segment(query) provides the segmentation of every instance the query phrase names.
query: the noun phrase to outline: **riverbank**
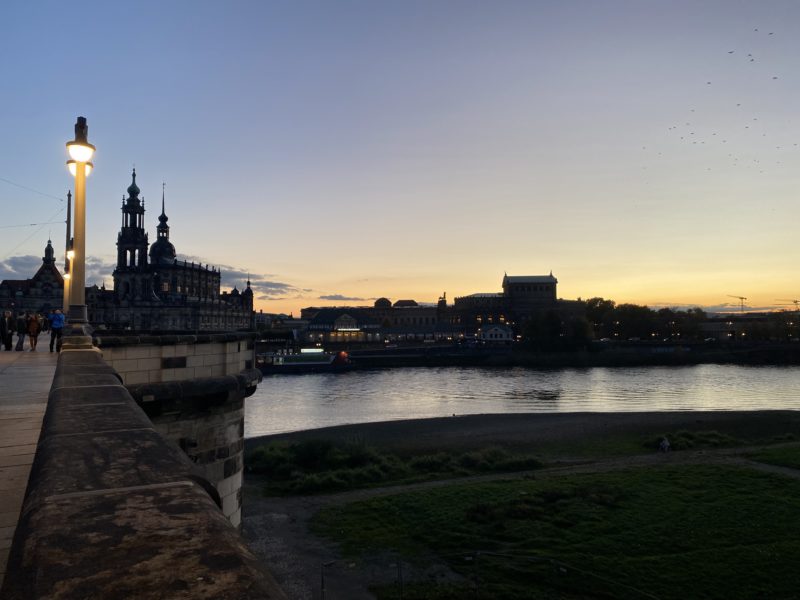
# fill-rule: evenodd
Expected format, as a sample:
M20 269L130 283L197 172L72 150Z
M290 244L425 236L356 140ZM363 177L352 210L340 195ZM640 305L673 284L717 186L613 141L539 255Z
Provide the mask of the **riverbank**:
M542 351L531 350L523 345L473 346L445 345L413 346L384 349L356 349L340 348L350 352L351 368L362 369L425 366L431 367L452 366L488 366L507 367L516 366L540 368L589 367L680 366L706 364L755 365L800 365L800 343L784 342L687 342L609 341L591 343L584 348L567 351L550 350Z
M603 510L604 519L618 519L617 531L640 540L645 531L653 538L649 548L657 553L664 540L689 541L688 546L670 554L683 560L697 550L728 558L719 565L720 576L711 583L724 582L741 562L718 542L731 514L738 526L730 548L736 549L739 540L752 538L762 525L739 513L762 509L775 500L775 486L786 487L741 470L750 468L779 476L800 477L800 471L751 462L763 451L760 445L797 454L800 437L800 411L704 411L611 413L490 414L347 425L248 439L247 449L274 442L300 443L312 440L365 444L379 449L404 454L473 450L490 446L537 453L546 467L531 471L442 480L350 491L339 494L264 498L262 477L245 476L244 532L252 548L275 570L277 577L294 598L321 599L320 577L329 597L370 598L379 586L378 598L395 598L398 580L424 588L456 586L452 598L474 594L472 572L445 557L470 555L475 549L505 542L491 538L519 528L519 511L537 511L539 499L549 507L540 518L553 521L553 540L575 535L579 528L564 529L569 510L586 508L588 524ZM543 554L600 574L606 580L628 581L629 574L616 568L624 553L610 557L608 565L581 554L579 561L571 549L545 543L550 537L525 531L524 539L542 541L543 545L524 548L531 555ZM699 447L662 454L642 443L681 432L696 432ZM667 597L681 597L683 586L669 579L685 570L685 564L658 570ZM454 538L439 533L466 522L471 536L455 549L439 545ZM591 543L609 547L598 531L576 537L575 547L580 549ZM329 538L319 536L319 510L333 510L320 523L339 523ZM787 575L773 563L756 565L778 581ZM654 506L675 509L668 517L653 519ZM371 510L364 500L380 501L377 510L360 515L350 510ZM445 521L420 524L420 519L441 513ZM481 577L481 586L491 585L486 574L502 572L491 567ZM793 539L796 523L785 521L782 525ZM397 539L375 541L391 530ZM641 532L634 523L639 516L647 526ZM723 585L716 597L732 597ZM411 543L418 544L405 555L402 550ZM763 542L773 552L771 536ZM388 511L394 516L387 521L380 517ZM722 450L707 446L722 441ZM421 553L430 553L429 559L420 562ZM503 498L488 500L490 494L501 494ZM517 511L520 497L527 502ZM628 506L634 500L642 506Z
M512 448L567 448L596 447L606 440L657 435L679 430L698 431L718 431L736 438L753 442L766 441L776 436L795 435L800 439L800 411L678 411L674 412L485 414L353 424L245 439L245 451L249 452L261 445L277 441L296 442L315 440L346 442L356 441L382 449L401 453L435 451L440 449L467 450L493 445Z

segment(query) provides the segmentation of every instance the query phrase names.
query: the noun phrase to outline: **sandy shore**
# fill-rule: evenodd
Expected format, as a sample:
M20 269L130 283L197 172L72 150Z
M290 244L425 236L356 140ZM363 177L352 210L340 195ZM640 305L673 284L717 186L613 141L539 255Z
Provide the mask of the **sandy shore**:
M315 439L354 441L400 451L407 449L416 451L446 447L471 448L494 444L510 446L528 446L532 444L565 441L623 433L658 434L682 429L723 431L733 436L754 439L800 431L800 411L686 411L678 412L486 414L354 424L246 439L246 449L251 450L261 444L278 440L297 441Z

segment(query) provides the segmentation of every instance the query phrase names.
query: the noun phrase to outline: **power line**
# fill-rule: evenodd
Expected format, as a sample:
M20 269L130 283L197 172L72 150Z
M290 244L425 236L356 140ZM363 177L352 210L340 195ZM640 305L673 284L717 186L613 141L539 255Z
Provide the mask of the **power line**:
M36 223L24 224L14 225L0 226L0 229L4 229L17 228L37 226L44 225L60 223L65 223L61 220L56 221L50 221L42 223Z
M15 182L2 177L0 177L0 181L4 182L17 187L40 195L46 197L57 200L64 203L64 199L29 187Z
M44 226L48 224L47 222L43 223L27 237L18 244L13 248L7 252L4 258L8 258L21 246L31 239L35 235L39 233ZM60 213L65 211L65 207L62 206L52 215L47 220L50 221Z

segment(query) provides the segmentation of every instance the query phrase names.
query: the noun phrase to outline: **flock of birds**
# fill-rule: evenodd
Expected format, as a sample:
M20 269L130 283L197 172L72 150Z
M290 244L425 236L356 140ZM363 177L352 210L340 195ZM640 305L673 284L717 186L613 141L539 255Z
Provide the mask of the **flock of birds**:
M770 73L769 60L762 61L755 50L749 48L743 52L737 49L728 50L727 54L732 58L743 57L742 70L733 73L743 77L739 82L751 100L749 107L746 102L720 97L720 102L711 94L702 95L697 102L704 107L694 106L687 107L679 120L674 118L673 124L667 126L667 132L671 137L671 142L690 147L689 151L714 149L714 151L692 156L694 164L706 160L701 168L711 171L724 166L757 170L761 174L766 173L768 168L784 166L785 151L800 149L800 141L796 142L788 138L784 123L776 127L775 120L768 115L760 119L757 105L759 97L768 100L771 95L780 93L780 89L770 88L769 83L779 81L779 74ZM670 150L662 144L642 145L642 151L649 153L651 158L661 157ZM750 45L757 46L776 32L761 32L755 27L753 34L760 37ZM729 93L731 81L729 76L724 83L725 95ZM706 86L714 86L714 80L706 80ZM751 63L755 63L755 69L748 68ZM643 165L642 169L647 170L649 165Z

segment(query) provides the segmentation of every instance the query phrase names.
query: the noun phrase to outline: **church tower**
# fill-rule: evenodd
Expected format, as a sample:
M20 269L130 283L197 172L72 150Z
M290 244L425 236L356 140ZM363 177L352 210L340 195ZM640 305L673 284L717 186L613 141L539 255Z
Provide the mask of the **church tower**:
M169 231L168 218L165 212L165 203L164 192L165 184L162 184L162 214L158 217L159 221L157 228L157 239L150 248L149 255L151 265L172 265L176 259L176 252L174 247L169 240Z
M113 274L115 294L119 300L141 299L150 297L150 279L147 268L148 236L144 228L144 201L139 199L140 190L136 183L136 173L134 168L132 175L132 184L127 188L128 198L123 197L122 212L122 224L117 241L118 253L117 264Z

